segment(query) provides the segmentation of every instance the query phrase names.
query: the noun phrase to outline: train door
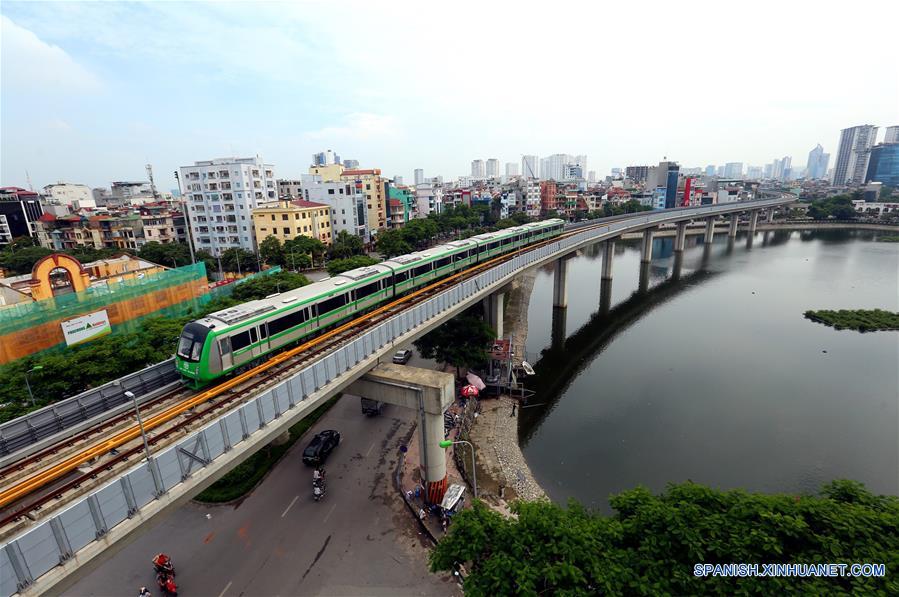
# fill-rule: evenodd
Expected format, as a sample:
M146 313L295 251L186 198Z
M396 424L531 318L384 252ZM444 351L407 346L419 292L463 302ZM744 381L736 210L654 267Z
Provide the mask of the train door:
M219 341L219 350L221 357L222 366L221 371L228 371L233 365L233 357L230 337L222 337Z

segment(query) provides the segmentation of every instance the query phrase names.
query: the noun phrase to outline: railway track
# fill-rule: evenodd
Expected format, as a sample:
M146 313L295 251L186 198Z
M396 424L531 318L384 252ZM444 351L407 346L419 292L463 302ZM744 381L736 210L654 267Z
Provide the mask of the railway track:
M492 259L437 281L336 327L304 343L275 355L266 362L210 388L196 392L190 391L173 405L160 409L143 420L150 447L164 447L197 425L204 422L222 409L233 406L260 388L305 365L317 355L337 349L361 332L464 280L517 255L591 228L607 225L608 220L591 226L583 226L554 238ZM139 426L134 424L75 453L45 467L12 486L0 489L0 507L7 511L0 513L0 530L46 507L58 504L72 492L87 484L98 485L127 465L128 460L143 453ZM4 469L0 481L13 469L21 470L33 464L47 461L67 447L95 436L134 416L130 413L123 413L75 436ZM177 392L186 392L183 388L154 399L155 406L171 398ZM48 492L46 488L53 483L61 483ZM42 489L45 495L33 498ZM86 464L90 465L86 470L78 470Z

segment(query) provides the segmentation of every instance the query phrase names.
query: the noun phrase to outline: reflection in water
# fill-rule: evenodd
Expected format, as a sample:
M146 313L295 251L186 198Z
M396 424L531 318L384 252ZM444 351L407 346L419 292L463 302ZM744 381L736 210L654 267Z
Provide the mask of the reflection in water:
M520 440L530 467L551 498L561 503L572 496L591 506L608 510L607 495L642 484L657 492L669 482L695 481L723 488L741 487L754 491L814 492L832 478L856 478L878 493L899 493L899 380L896 368L899 352L896 333L858 334L814 324L801 316L806 309L876 308L899 310L899 245L870 241L876 234L857 231L777 231L760 234L754 248L744 234L735 240L721 234L712 245L699 245L694 235L683 253L673 252L673 238L656 239L652 264L640 267L640 241L615 243L615 279L600 282L602 259L590 250L570 261L569 306L562 312L551 311L552 270L538 273L529 307L527 349L537 374L527 382L536 393L519 413Z

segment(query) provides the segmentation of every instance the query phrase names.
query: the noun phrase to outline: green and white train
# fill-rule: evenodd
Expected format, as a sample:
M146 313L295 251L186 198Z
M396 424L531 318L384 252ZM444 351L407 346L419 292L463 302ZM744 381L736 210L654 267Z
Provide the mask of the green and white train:
M176 367L182 377L194 388L201 388L222 377L261 361L265 356L311 337L355 315L369 310L435 280L527 245L558 236L565 224L557 218L481 235L433 247L424 251L395 257L375 265L356 269L288 292L281 293L216 312L186 325L180 337L176 357Z

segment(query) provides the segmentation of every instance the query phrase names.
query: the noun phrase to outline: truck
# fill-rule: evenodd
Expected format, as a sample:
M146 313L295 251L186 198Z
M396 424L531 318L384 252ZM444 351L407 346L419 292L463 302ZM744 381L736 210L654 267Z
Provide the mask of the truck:
M382 413L386 403L362 397L361 400L361 407L363 415L372 416L376 416Z

